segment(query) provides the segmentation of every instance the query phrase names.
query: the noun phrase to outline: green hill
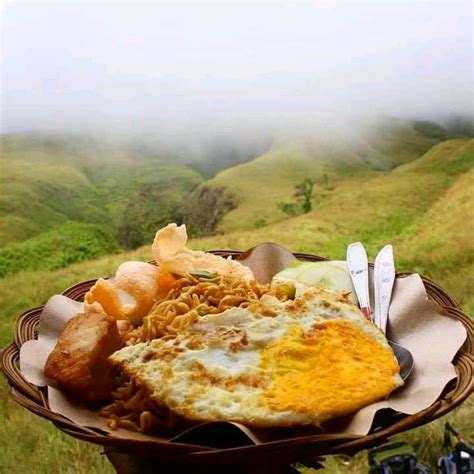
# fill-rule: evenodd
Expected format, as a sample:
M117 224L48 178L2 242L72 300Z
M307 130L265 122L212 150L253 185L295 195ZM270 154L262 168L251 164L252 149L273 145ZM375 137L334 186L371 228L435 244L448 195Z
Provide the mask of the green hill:
M467 310L474 314L474 240L472 234L472 222L474 222L474 167L456 178L454 183L434 204L423 216L414 230L408 237L400 241L400 253L402 265L422 274L431 275L441 282L465 304ZM474 159L474 142L472 139L470 147L470 159Z
M429 122L407 122L393 119L377 123L363 133L345 135L341 132L323 135L307 136L281 144L277 143L266 153L247 163L224 170L212 179L205 182L195 192L195 198L189 211L191 215L201 209L200 197L202 188L221 188L234 195L237 206L223 217L217 228L218 232L230 232L242 229L250 229L263 223L267 224L284 220L287 216L278 209L277 203L291 200L295 185L308 177L315 179L320 194L325 194L327 190L342 187L355 176L368 176L392 169L400 164L409 162L417 158L445 137L443 129Z
M455 139L447 140L432 148L419 159L399 167L395 172L404 172L409 170L414 171L416 170L421 173L428 172L436 172L445 173L450 176L459 174L470 169L474 163L474 154L472 150L473 139L459 138Z
M366 245L371 260L385 243L395 244L395 255L399 269L420 271L445 285L469 311L474 311L474 291L459 291L473 285L472 276L466 277L472 268L472 241L469 224L472 220L473 176L472 166L467 172L460 164L472 159L474 152L474 139L457 139L443 142L409 165L403 165L390 172L380 172L366 176L357 176L344 181L332 191L326 191L316 197L317 203L312 212L256 229L243 230L190 241L192 248L207 249L244 249L265 241L278 242L293 251L314 253L336 259L344 258L347 243L360 240ZM4 310L0 343L7 341L11 323L10 319L22 309L42 303L50 295L78 280L111 274L123 259L151 259L148 245L129 253L117 254L51 271L23 271L0 280L0 305ZM444 160L453 164L444 171L436 167L428 167L424 164L435 156L440 160L443 154ZM36 289L33 293L17 290L26 280Z
M1 161L2 172L0 176L0 186L2 190L0 197L0 244L3 245L34 236L48 229L69 219L84 220L90 222L108 221L107 217L103 209L94 206L93 186L83 171L63 162L60 156L40 157L28 153L25 158L4 151Z
M43 258L59 262L57 252L48 256L48 249L53 249L54 230L69 222L101 225L103 235L109 235L103 248L129 248L141 245L150 240L156 227L163 225L170 221L181 221L184 203L191 190L201 182L202 178L198 173L184 166L168 164L157 157L145 158L117 150L117 145L102 145L75 137L52 138L23 135L2 137L0 188L0 246L4 247L2 255L13 255L19 247L33 253L38 245L37 237L42 236L41 245ZM77 248L61 259L70 263L69 258L74 255L81 261L83 254ZM5 258L0 258L0 274L13 271L16 266L4 268ZM99 255L92 252L91 257Z

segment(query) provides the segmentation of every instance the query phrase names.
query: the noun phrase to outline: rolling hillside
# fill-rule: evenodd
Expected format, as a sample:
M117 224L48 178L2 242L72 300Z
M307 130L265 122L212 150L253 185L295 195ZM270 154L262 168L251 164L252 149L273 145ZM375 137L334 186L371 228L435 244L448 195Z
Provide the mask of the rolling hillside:
M362 134L346 135L340 132L333 134L308 136L289 142L275 144L268 152L249 162L223 171L214 178L205 182L200 186L225 188L234 194L238 203L237 207L225 215L216 229L220 232L228 232L255 227L258 220L267 224L284 220L287 216L277 208L277 203L291 200L295 185L308 177L315 179L317 187L322 195L329 189L338 188L355 176L374 175L415 159L424 153L446 136L442 130L434 124L423 122L407 122L395 120L387 120L383 123L378 123ZM199 208L199 201L194 205Z
M474 167L456 178L454 183L434 204L423 216L411 235L404 239L400 239L400 252L402 264L417 272L428 275L435 273L437 279L443 282L446 288L462 300L470 314L474 314L474 243L472 223L474 219ZM471 149L470 160L474 159L474 148L471 143Z
M119 248L132 248L141 245L150 239L155 228L171 220L182 221L182 208L189 192L203 180L198 173L184 166L168 164L157 157L146 159L117 151L116 145L95 148L97 143L84 142L76 138L64 141L25 136L8 136L2 138L0 189L0 276L24 268L32 268L31 260L26 266L20 264L19 248L31 254L41 241L42 261L36 261L36 268L57 268L58 259L54 254L53 244L62 236L63 248L69 249L63 260L70 263L87 258L93 258ZM95 246L95 252L83 252L75 242L91 240L91 224L101 227L104 245ZM78 239L71 239L66 230L69 223L73 223Z
M299 139L280 138L269 152L241 166L232 166L235 162L248 160L252 150L261 150L267 138L260 142L254 137L240 143L221 138L207 145L209 156L199 165L208 171L226 165L231 167L203 186L197 188L189 200L190 194L203 178L189 166L172 164L174 155L181 163L186 160L186 154L176 155L176 146L169 156L161 157L158 153L160 141L153 134L143 143L122 137L97 137L74 134L64 135L34 133L1 136L0 217L0 276L25 269L55 269L59 265L94 258L119 248L135 248L150 240L155 228L169 221L188 221L191 233L205 235L224 231L261 226L287 217L276 208L278 202L291 196L294 184L309 176L323 178L318 184L322 193L354 175L375 173L375 169L391 168L396 160L402 162L411 160L430 144L440 139L445 133L439 126L425 122L410 123L391 120L377 123L370 133L370 139L364 139L362 134L353 134L352 141L339 132L330 135ZM41 248L41 259L22 259L21 253L32 254ZM102 242L94 237L91 223L101 227ZM69 224L73 224L77 238L70 242ZM188 151L189 158L200 159L198 154ZM95 242L91 248L80 242ZM223 215L224 219L220 227L215 229ZM207 148L197 147L202 154Z
M316 205L312 212L256 229L242 230L191 241L191 247L203 249L221 248L244 249L264 241L278 242L291 250L320 254L332 258L344 258L347 243L360 240L366 245L370 258L374 258L379 248L389 242L395 244L395 254L400 270L412 270L421 272L443 283L469 311L474 312L472 265L473 244L471 224L473 217L473 181L474 139L454 139L438 144L426 154L409 164L403 165L390 172L381 172L344 179L334 189L321 191L316 194ZM150 259L149 247L145 246L131 253L113 255L52 271L23 271L0 280L0 303L4 311L0 327L1 331L0 344L7 342L11 326L11 318L22 309L42 303L50 295L78 280L113 273L113 269L125 258ZM32 291L17 292L25 280L31 284ZM467 287L472 291L459 291ZM450 166L439 166L447 162Z
M3 151L1 163L2 170L0 181L2 192L0 196L0 244L3 245L32 237L71 218L92 222L109 221L102 208L94 206L93 186L84 172L66 163L62 158L57 156L47 158L27 154L28 159L12 155L7 151Z

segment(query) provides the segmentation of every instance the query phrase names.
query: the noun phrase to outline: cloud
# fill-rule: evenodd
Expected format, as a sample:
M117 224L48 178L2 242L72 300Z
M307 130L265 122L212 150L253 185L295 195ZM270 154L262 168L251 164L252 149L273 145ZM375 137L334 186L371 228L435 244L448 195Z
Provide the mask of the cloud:
M336 121L338 117L377 115L430 118L473 113L473 88L472 11L470 3L431 2L363 3L207 3L71 2L35 3L15 1L3 10L2 93L2 131L34 129L97 129L142 130L169 129L174 133L198 126L205 130L242 124L248 128L290 125L306 119Z

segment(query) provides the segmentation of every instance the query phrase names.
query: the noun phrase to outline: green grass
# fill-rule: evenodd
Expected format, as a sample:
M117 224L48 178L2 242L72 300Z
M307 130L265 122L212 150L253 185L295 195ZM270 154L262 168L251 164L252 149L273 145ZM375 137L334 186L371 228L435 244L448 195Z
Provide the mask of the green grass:
M0 411L2 415L2 425L0 431L0 446L2 446L2 456L0 456L0 472L5 473L25 474L29 473L42 474L60 473L65 474L114 473L114 472L107 460L101 453L101 448L64 435L53 425L18 407L7 395L6 383L1 379L0 384Z
M238 230L221 235L193 240L190 244L193 248L206 249L228 248L243 249L265 241L278 242L291 250L313 253L336 259L344 258L347 243L358 240L364 241L372 261L380 247L390 242L394 245L397 269L419 272L434 279L450 292L469 314L474 314L474 241L472 237L474 168L463 164L469 162L474 146L474 141L463 139L443 142L412 163L404 164L392 171L374 171L340 177L334 190L319 190L314 210L310 213L255 229ZM0 458L0 472L31 472L34 465L34 472L113 472L99 455L96 447L70 439L48 424L7 399L5 383L1 382L0 394L3 405L0 411L0 445L10 446ZM14 318L24 310L45 303L50 296L81 280L111 274L123 260L147 260L152 257L148 246L126 253L106 256L55 270L23 271L0 279L0 347L12 339ZM413 445L422 461L434 464L441 453L443 421L450 420L470 442L474 442L474 402L472 398L442 419L398 436ZM364 451L348 461L332 456L325 463L327 473L367 473L366 455Z
M50 230L32 238L0 248L0 277L27 270L53 270L65 267L71 264L85 260L92 260L106 254L116 252L119 248L117 241L108 228L97 224L91 224L68 221Z

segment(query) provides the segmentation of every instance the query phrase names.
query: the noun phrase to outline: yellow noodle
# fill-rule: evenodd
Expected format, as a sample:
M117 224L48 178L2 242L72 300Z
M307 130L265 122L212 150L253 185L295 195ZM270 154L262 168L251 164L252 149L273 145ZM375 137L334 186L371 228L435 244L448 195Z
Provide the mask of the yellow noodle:
M149 313L144 318L141 326L129 329L124 335L124 342L128 345L149 341L158 338L168 339L173 338L191 324L195 323L202 316L208 314L216 314L233 307L240 307L244 308L258 301L264 294L273 293L268 285L262 285L255 281L242 281L219 275L209 278L201 279L191 274L178 280L176 287L171 289L165 297L156 301ZM175 426L178 418L172 411L160 405L152 399L146 389L138 386L132 381L126 380L112 395L112 403L101 410L100 414L107 419L107 424L111 429L124 428L142 432L158 429L169 429Z
M178 280L178 286L171 289L166 296L155 303L148 315L144 318L142 326L139 330L134 329L128 332L125 338L127 344L148 341L171 334L175 335L197 320L199 316L221 312L232 307L248 307L251 303L255 302L264 294L270 292L269 288L252 281L246 282L218 275L212 278L203 280L191 275Z

